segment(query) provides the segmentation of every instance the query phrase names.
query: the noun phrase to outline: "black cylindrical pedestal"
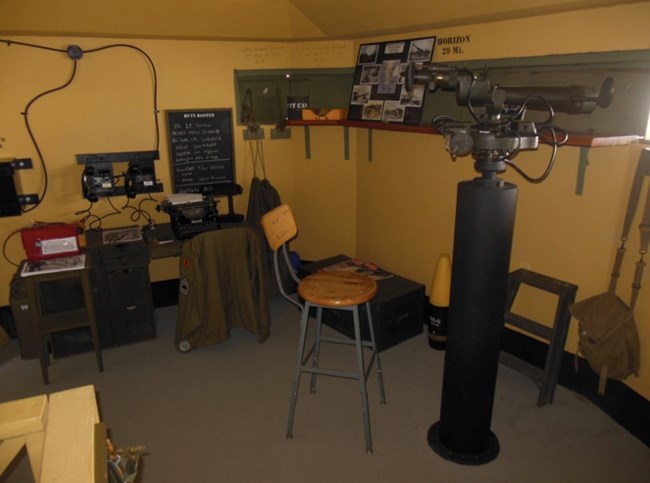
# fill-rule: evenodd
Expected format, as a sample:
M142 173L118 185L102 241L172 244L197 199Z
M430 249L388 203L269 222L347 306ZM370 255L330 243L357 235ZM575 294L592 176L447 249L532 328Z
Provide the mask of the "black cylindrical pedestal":
M462 464L483 464L495 459L499 451L498 440L490 428L507 292L507 283L514 226L517 195L517 186L495 179L478 178L471 181L461 182L458 186L450 302L440 418L429 430L428 441L433 450L444 458Z

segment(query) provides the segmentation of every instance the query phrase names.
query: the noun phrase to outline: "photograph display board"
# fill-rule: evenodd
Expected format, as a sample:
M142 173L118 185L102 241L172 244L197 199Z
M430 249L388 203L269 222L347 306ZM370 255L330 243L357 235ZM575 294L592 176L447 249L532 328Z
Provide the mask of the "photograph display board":
M409 62L420 64L430 62L432 58L436 37L423 38L367 44L362 44L359 50L348 114L348 120L387 122L410 124L420 124L426 85L414 85L411 91L406 90L406 73Z
M170 162L172 171L173 193L199 193L205 195L220 194L224 185L232 185L235 180L235 168L232 126L232 108L218 109L172 110L166 111L169 145Z

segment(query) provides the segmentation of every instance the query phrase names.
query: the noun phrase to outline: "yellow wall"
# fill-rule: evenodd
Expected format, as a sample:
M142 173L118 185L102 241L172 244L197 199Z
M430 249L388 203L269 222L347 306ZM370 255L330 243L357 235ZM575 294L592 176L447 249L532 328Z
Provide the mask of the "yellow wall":
M343 158L343 129L311 127L311 159L305 159L304 129L293 127L291 140L264 140L267 175L287 203L293 204L301 231L294 247L305 260L341 253L359 256L429 286L438 253L452 250L456 183L475 176L470 158L451 161L439 136L373 131L373 161L368 161L368 130L350 129L350 161ZM75 212L88 207L80 192L81 167L75 163L75 153L153 149L154 140L151 117L151 74L142 56L128 49L112 49L85 55L78 63L77 77L70 87L35 102L29 116L46 161L50 182L47 198L38 209L20 217L0 218L0 240L35 221L72 221ZM552 176L542 185L529 185L509 171L504 177L520 187L511 267L523 266L579 285L579 300L606 289L640 145L590 149L584 195L575 195L579 148L562 147ZM357 44L351 41L272 43L147 40L129 41L147 52L156 64L159 80L159 117L161 125L161 158L155 166L167 193L171 190L164 118L165 109L235 107L233 69L348 67L355 63ZM443 56L438 48L434 60L445 61L650 48L650 2L582 12L426 32L414 32L398 37L471 35L471 41L462 45L462 53ZM70 77L72 62L63 54L0 44L0 145L0 158L30 157L39 163L20 114L29 100L41 92L63 84ZM648 277L635 311L643 348L641 377L628 379L629 386L650 399L650 363L645 355L650 335L650 295ZM238 181L247 190L252 171L249 145L243 140L241 127L234 129ZM116 42L103 39L24 38L16 39L62 49L74 43L86 50ZM522 154L517 161L531 173L541 173L551 150L543 148L536 152ZM620 286L620 295L627 300L639 233L633 233ZM18 173L25 192L40 192L43 171L39 167ZM172 279L176 274L176 260L170 259L151 263L152 280ZM8 284L15 267L0 259L0 305L8 305ZM13 236L6 247L9 257L16 262L25 256L18 237ZM131 225L128 214L106 218L104 227ZM93 213L106 214L112 210L105 199L94 206ZM236 211L246 213L247 194L236 198ZM567 351L576 350L576 325L571 328ZM542 303L535 297L525 308L535 312ZM168 220L147 205L158 222ZM117 198L114 204L121 207L125 200Z
M48 191L43 203L36 209L19 217L0 218L0 240L4 240L13 232L38 221L72 221L81 217L74 214L90 206L80 193L82 166L76 164L75 154L154 149L155 143L152 98L152 74L146 59L136 50L119 47L86 54L78 61L76 76L70 86L36 101L29 110L30 123L45 160L49 181ZM118 43L129 43L145 51L154 62L158 76L159 116L161 137L160 148L161 159L156 162L156 172L167 193L172 192L164 111L170 109L215 108L235 108L234 69L273 69L289 67L313 68L349 66L354 55L352 41L308 42L298 44L276 43L144 40L51 38L10 38L14 40L64 50L70 45L78 45L85 51ZM0 79L0 159L32 157L36 168L17 172L23 193L41 192L44 178L35 149L31 143L21 114L30 100L42 92L63 85L70 78L73 65L67 54L0 43L0 63L3 67ZM294 181L294 162L303 156L302 131L296 129L295 140L268 140L269 132L267 128L267 140L263 143L267 176L287 202L293 202L294 185L299 192L303 184ZM242 127L234 127L236 180L245 188L245 194L234 198L237 213L246 213L248 187L253 174L251 148L243 139ZM177 277L176 259L164 259L151 262L152 280L163 280ZM0 262L0 305L8 305L9 281L16 268L2 258ZM354 205L355 163L347 162L348 174L344 192L352 193L348 199L334 202L335 207ZM321 166L323 186L330 182L334 193L341 186L334 171L324 168L323 156L316 155L310 167ZM10 260L18 262L25 256L18 234L9 239L6 250ZM103 228L134 224L129 217L132 211L126 208L121 215L108 217L102 223ZM102 199L92 209L93 215L104 216L113 211L107 199ZM347 252L354 250L354 232L347 229L340 251ZM155 212L155 203L146 202L144 207L159 222L169 221L168 215ZM127 202L125 198L116 197L110 199L119 210ZM346 226L354 226L356 211L351 208ZM226 199L222 199L220 211L227 211ZM333 221L323 223L333 231ZM300 168L297 174L309 178ZM160 201L165 194L154 194Z
M368 162L367 131L359 129L357 143L358 176L357 193L357 256L430 286L438 254L452 251L457 182L475 177L472 159L463 157L452 163L440 137L380 131L373 131L373 161ZM548 180L538 185L530 185L510 169L503 177L519 187L519 199L510 268L527 268L579 285L578 301L607 290L615 251L618 246L631 183L642 145L590 149L584 194L575 195L580 147L561 147L553 172ZM459 44L464 53L444 55L439 45L435 50L434 61L455 61L599 51L650 49L650 3L634 5L426 32L416 32L412 36L470 36L470 42ZM635 312L642 348L641 377L630 377L625 382L646 398L650 398L650 358L647 353L650 340L650 277L647 272ZM623 300L628 301L635 263L638 259L639 237L638 226L643 209L641 204L633 226L618 291ZM524 303L516 306L519 313L549 324L553 319L548 298L542 292L524 293ZM538 151L520 154L515 161L530 174L539 176L543 171L552 150L544 145ZM577 321L573 320L566 349L574 353L577 348Z

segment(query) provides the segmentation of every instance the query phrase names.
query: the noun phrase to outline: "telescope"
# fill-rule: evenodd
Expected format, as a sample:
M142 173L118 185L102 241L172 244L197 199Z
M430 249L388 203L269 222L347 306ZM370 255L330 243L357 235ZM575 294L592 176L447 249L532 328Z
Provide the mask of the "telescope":
M507 163L522 150L533 150L539 147L539 132L549 131L552 145L557 146L566 142L567 134L552 125L555 111L571 114L590 114L598 107L605 108L611 103L614 95L614 79L607 76L599 87L574 85L566 86L504 86L492 83L485 72L475 73L463 68L442 64L424 64L418 68L411 62L407 70L406 87L409 91L416 84L426 85L429 93L437 90L455 91L456 103L469 109L475 122L459 122L447 116L440 116L433 119L432 126L445 136L446 147L453 159L470 154L477 160L476 169L484 174L504 171ZM542 122L525 121L524 117L527 109L548 112L548 119ZM562 139L556 139L559 131L563 134Z
M445 359L439 420L429 428L427 439L432 450L444 458L462 464L483 464L496 458L500 448L498 440L490 428L506 303L518 188L513 184L498 178L498 174L511 167L529 182L538 183L544 181L552 170L558 147L567 142L568 136L565 131L553 125L555 111L576 114L588 114L611 103L614 93L613 78L606 78L600 86L529 87L493 85L486 75L447 65L425 64L416 70L414 64L408 64L406 88L411 89L414 84L424 84L431 90L455 91L457 105L466 106L474 120L464 123L447 116L437 116L431 123L445 138L446 148L454 158L471 154L475 161L475 168L482 176L458 183L450 298ZM538 149L540 139L552 147L552 154L544 173L536 178L530 176L511 160L521 151ZM547 118L540 122L525 120L527 109L547 112Z

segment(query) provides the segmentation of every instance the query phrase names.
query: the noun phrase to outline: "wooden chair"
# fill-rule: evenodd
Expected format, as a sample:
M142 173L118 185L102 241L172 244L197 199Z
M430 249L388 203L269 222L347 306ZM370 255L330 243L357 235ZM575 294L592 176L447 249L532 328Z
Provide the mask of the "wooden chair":
M290 409L286 436L291 439L301 374L306 373L311 374L310 392L315 393L317 374L358 380L361 397L366 452L372 453L372 443L366 382L373 365L376 364L381 403L385 404L386 400L380 361L376 347L370 302L377 292L377 283L370 277L355 273L343 271L328 271L314 273L300 280L292 269L288 253L287 243L297 236L297 227L290 208L286 205L281 205L265 214L261 221L267 240L273 252L275 273L280 291L283 296L302 310L300 325L301 330L296 368L292 386ZM356 350L356 371L347 371L326 369L319 366L320 349L321 343L331 343L353 345ZM322 318L323 310L333 310L352 311L355 339L325 336L322 332ZM298 284L297 292L302 303L291 298L283 285L280 268L280 251L294 281ZM311 347L306 352L308 326L312 307L316 310L316 331ZM361 340L359 306L365 306L370 340ZM371 354L367 367L364 360L364 348L370 349Z

